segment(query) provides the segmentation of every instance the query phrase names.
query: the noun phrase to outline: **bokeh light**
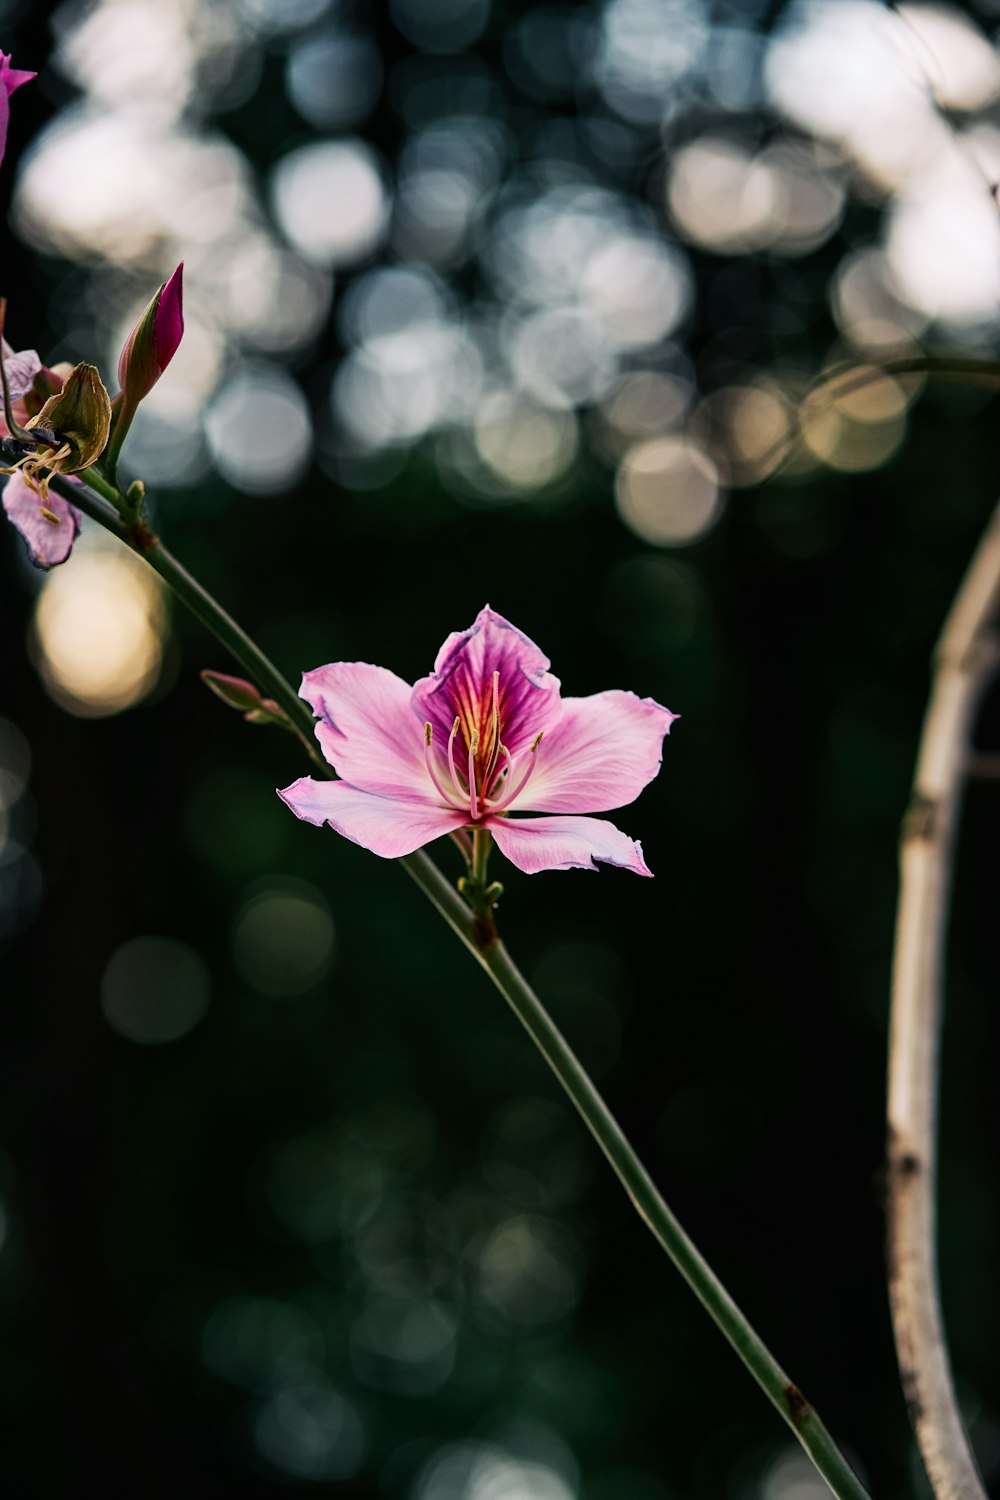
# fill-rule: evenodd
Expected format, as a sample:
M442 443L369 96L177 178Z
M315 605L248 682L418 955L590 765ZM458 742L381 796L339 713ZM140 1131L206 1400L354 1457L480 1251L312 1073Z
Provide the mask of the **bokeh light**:
M108 962L100 984L101 1009L112 1028L129 1041L145 1044L170 1043L188 1034L203 1019L209 1004L212 984L204 962L190 945L172 938L147 934L131 939L116 950Z
M699 540L712 527L721 509L722 499L717 468L708 454L690 440L680 437L667 437L636 444L628 450L618 472L615 491L617 507L623 520L636 535L653 545L666 546L686 545Z
M159 579L140 561L120 546L101 542L92 531L76 545L72 567L61 567L47 575L35 608L31 644L32 654L49 694L70 713L95 718L116 714L142 700L154 688L159 674L167 628L164 595Z
M244 365L223 384L205 417L207 443L221 475L235 487L253 495L279 494L295 487L309 464L311 448L311 420L298 384L277 367Z
M335 929L328 906L318 891L305 881L286 878L265 880L251 889L234 922L232 940L235 963L246 982L263 994L282 998L300 995L314 988L329 972L335 951Z
M306 256L324 266L349 264L369 254L379 242L387 219L387 203L381 172L373 151L364 142L348 140L308 145L285 156L274 171L271 192L277 219L290 241Z

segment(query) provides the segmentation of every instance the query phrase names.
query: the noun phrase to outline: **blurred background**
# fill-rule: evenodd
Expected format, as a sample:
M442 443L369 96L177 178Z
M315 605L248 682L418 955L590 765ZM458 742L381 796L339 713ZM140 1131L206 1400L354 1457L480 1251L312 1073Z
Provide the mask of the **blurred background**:
M988 390L891 376L806 408L794 459L775 475L796 404L824 368L919 351L994 356L1000 327L1000 2L888 8L869 0L599 0L577 5L491 0L88 0L0 0L0 45L40 77L16 95L4 169L2 283L13 346L114 371L123 336L157 284L185 260L186 338L130 435L124 468L147 481L155 526L291 676L333 659L372 660L412 681L487 599L541 644L570 694L626 687L680 712L660 778L617 821L642 843L657 879L502 871L506 940L596 1077L683 1222L883 1500L923 1495L892 1356L882 1273L882 1105L896 842L927 692L929 650L997 492L995 413ZM233 665L142 569L87 523L69 567L34 572L12 527L0 529L0 1312L3 1469L12 1495L60 1495L87 1480L114 1494L383 1496L403 1500L815 1500L826 1491L647 1234L510 1014L398 868L291 818L272 791L307 769L290 737L248 728L199 686L197 669ZM944 1053L941 1271L959 1387L984 1472L1000 1480L995 950L989 944L999 818L996 786L971 788L961 844ZM993 696L979 733L996 747L1000 704Z

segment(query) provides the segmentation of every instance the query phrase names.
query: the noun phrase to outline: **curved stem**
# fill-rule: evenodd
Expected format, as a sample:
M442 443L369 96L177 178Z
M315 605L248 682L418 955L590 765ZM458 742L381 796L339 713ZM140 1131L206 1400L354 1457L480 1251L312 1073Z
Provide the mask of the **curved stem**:
M781 1367L673 1215L608 1106L542 1004L511 959L499 939L475 954L520 1020L596 1140L641 1218L784 1420L790 1427L834 1494L844 1500L863 1500L866 1492L812 1407Z
M848 365L834 370L814 382L806 391L792 417L792 425L756 461L762 474L767 474L777 465L788 460L801 440L800 433L803 415L808 403L824 396L831 400L842 398L877 382L887 375L921 374L987 386L1000 386L1000 361L983 357L957 356L908 355Z
M427 855L419 851L398 861L481 965L520 1020L606 1156L640 1216L795 1435L839 1500L868 1500L867 1494L810 1404L775 1359L674 1217L598 1090L497 937L491 907L473 911ZM53 479L55 488L137 552L285 711L314 758L314 721L310 710L246 633L141 523L130 525L91 491ZM490 835L478 829L473 840L472 875L483 887ZM103 481L97 488L113 493Z
M901 1377L918 1443L937 1500L987 1500L958 1410L941 1312L936 1257L936 1140L939 1041L944 987L944 952L955 845L969 738L978 701L1000 657L994 626L1000 603L1000 509L998 505L957 595L936 649L932 690L923 729L912 796L901 834L900 889L894 956L888 1078L888 1261L891 1308Z

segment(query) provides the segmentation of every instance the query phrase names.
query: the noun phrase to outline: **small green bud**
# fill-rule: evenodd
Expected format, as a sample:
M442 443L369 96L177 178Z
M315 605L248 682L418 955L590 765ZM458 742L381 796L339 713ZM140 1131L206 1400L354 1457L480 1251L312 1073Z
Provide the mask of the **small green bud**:
M230 707L244 712L260 710L263 701L259 692L251 683L243 679L206 669L199 674L206 686Z

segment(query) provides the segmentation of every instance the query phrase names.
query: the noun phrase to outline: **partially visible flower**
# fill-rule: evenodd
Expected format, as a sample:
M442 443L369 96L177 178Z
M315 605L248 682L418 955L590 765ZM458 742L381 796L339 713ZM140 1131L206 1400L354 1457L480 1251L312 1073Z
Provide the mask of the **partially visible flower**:
M51 368L44 366L35 350L13 351L5 340L0 339L0 347L12 405L12 413L15 423L23 429L31 418L39 414L46 400L59 392L74 367L64 361ZM10 436L3 410L0 405L0 438Z
M4 471L11 476L3 491L3 509L24 538L32 563L45 570L66 560L79 531L81 517L78 508L49 488L52 473L68 478L95 462L106 446L110 423L110 400L95 367L80 363L63 379L57 371L46 370L32 351L10 356L17 377L9 392L16 400L12 416L35 439L36 447ZM54 392L38 407L38 385L55 387ZM21 421L31 393L35 395L36 414Z
M5 513L24 539L30 559L36 567L46 570L63 562L68 558L80 528L81 514L77 507L52 490L42 499L37 488L32 485L18 472L13 472L7 481L3 491L2 502Z
M30 414L22 404L19 411L18 406L31 389L36 376L42 369L41 361L36 351L30 350L15 352L4 339L0 338L0 348L15 420L23 425ZM0 436L10 436L2 408L0 408Z
M57 392L49 397L38 412L25 425L27 430L37 434L41 445L33 463L63 473L74 473L91 466L103 453L108 441L111 416L110 399L95 366L81 362L69 374Z
M0 52L0 162L4 156L9 119L9 98L20 86L36 77L36 72L19 70L10 68L11 56Z
M161 285L134 326L123 347L119 358L118 375L121 390L114 403L115 422L112 440L112 459L116 458L140 403L150 392L170 362L183 337L183 263L181 261L167 282Z
M649 876L640 845L607 820L583 816L629 804L660 769L662 741L676 716L653 700L615 689L584 698L563 698L546 658L526 636L487 606L469 630L448 637L430 674L412 688L387 669L363 663L336 663L305 674L301 694L318 715L316 732L325 757L342 779L334 783L304 777L278 793L297 816L318 826L324 824L383 857L400 857L443 835L464 828L488 828L502 853L526 873L609 862ZM527 810L559 816L513 817Z

